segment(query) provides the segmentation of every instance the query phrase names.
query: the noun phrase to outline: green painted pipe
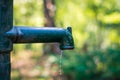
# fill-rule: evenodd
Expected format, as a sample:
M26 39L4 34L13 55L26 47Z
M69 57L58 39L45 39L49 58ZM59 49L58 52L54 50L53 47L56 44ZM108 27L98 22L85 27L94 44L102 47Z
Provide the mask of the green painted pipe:
M6 32L5 36L9 38L14 43L51 43L56 42L60 43L60 49L64 50L69 49L73 49L74 47L74 42L73 40L71 27L66 28L68 29L56 28L51 28L47 27L41 28L25 27L18 26L16 27L17 26L13 27L10 31Z
M71 31L71 29L69 26L67 29L55 28L33 28L23 27L17 26L19 27L13 27L13 0L0 0L0 80L11 80L11 76L10 78L11 72L10 51L12 51L13 45L13 43L39 43L56 42L60 43L60 48L63 50L68 49L72 49L74 48L74 44Z
M13 0L0 0L0 80L11 80L10 75L11 77L11 64L10 59L11 61L10 56L10 51L11 51L13 46L12 45L11 41L7 38L4 36L3 35L8 31L11 29L12 29L13 25Z

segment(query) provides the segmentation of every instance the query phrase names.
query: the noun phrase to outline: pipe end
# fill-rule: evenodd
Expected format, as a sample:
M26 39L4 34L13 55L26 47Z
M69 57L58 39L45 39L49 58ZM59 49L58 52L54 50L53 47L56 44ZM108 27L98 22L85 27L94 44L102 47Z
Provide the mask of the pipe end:
M66 34L63 38L61 42L60 49L63 50L70 50L74 49L74 42L72 34L72 28L71 27L67 27L66 32Z

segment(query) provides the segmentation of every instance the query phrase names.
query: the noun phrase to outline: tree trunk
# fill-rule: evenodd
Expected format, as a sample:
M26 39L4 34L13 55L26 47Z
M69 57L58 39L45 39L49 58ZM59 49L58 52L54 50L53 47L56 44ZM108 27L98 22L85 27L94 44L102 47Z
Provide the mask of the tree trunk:
M45 22L44 26L49 27L55 27L55 21L54 20L56 7L55 6L54 0L43 0L44 2L44 10ZM60 51L59 46L58 48L59 44L57 43L54 43L50 44L44 44L44 54L53 53L59 53Z

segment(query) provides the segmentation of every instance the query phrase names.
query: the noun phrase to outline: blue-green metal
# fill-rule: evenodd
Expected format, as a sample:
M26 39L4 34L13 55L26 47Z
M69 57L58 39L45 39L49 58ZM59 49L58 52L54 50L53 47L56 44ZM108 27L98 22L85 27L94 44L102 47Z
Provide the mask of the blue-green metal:
M68 29L56 28L38 28L28 27L30 28L26 27L16 26L13 27L13 0L0 0L0 80L10 80L11 65L10 62L10 51L12 51L13 45L14 43L18 44L16 43L51 43L55 42L60 43L60 49L64 50L69 49L73 49L74 47L74 42L73 40L71 27L66 28Z
M10 52L12 49L12 41L8 38L5 36L4 35L6 32L10 30L13 26L13 0L0 0L0 80L10 80L11 65L10 62Z
M5 36L10 39L13 43L47 43L56 42L60 43L60 49L64 50L67 49L72 49L74 48L74 44L72 35L71 31L71 27L66 28L68 29L56 28L51 28L47 27L43 28L38 28L28 27L30 28L26 27L22 27L18 26L17 27L13 27L10 31L6 32Z

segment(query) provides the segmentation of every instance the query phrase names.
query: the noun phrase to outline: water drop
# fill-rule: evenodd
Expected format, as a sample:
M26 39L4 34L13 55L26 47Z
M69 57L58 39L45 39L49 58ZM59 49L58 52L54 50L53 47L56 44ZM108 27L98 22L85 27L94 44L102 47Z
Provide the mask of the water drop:
M59 55L59 71L58 80L63 80L63 76L62 67L62 63L63 51L61 49L61 53Z

